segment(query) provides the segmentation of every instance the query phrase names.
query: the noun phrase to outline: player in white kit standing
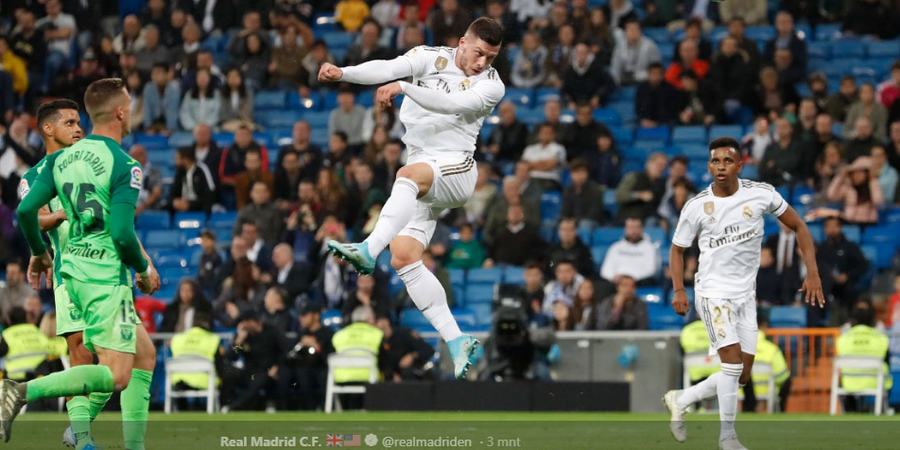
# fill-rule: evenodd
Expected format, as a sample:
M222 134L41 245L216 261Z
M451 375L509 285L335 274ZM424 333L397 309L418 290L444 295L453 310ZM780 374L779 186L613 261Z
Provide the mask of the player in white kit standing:
M717 138L710 143L708 168L715 181L711 185L685 204L672 240L670 263L675 295L672 305L678 314L685 315L690 309L683 282L684 253L698 236L700 252L699 267L695 280L695 306L706 327L710 341L710 354L717 350L721 363L721 371L686 390L671 390L662 399L671 413L670 431L678 442L686 441L685 413L692 404L707 398L718 396L721 426L719 442L719 450L746 450L737 438L734 426L737 408L739 386L749 382L757 344L757 328L755 282L760 260L765 214L771 214L796 233L803 259L807 267L807 275L800 290L805 293L805 301L823 308L825 303L815 256L814 242L804 221L770 184L738 179L742 166L739 142L731 138Z
M407 129L403 139L408 151L407 164L399 170L389 199L383 208L374 230L364 242L357 244L327 243L328 249L352 264L359 273L368 275L374 273L376 257L390 244L391 264L405 284L412 300L447 343L455 366L454 374L459 380L465 377L479 343L473 336L462 334L450 311L444 290L438 280L423 264L422 256L433 235L439 214L445 209L464 206L474 191L478 171L473 156L477 136L485 119L504 96L505 87L491 63L499 52L503 34L502 27L491 18L479 18L470 25L456 48L418 46L396 59L370 61L357 66L341 68L325 63L317 76L322 82L337 81L369 85L394 81L377 89L376 101L387 105L399 94L406 95L400 110L400 119ZM408 77L412 77L412 82L398 81Z

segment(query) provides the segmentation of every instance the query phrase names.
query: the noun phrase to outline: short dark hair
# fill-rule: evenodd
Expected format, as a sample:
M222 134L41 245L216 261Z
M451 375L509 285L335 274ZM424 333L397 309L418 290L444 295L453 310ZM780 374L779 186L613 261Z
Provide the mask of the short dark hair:
M25 270L25 266L23 262L21 260L17 259L13 259L9 261L6 263L7 271L11 265L17 266L20 271L24 271Z
M708 150L712 151L718 148L732 148L736 152L740 152L741 145L736 139L729 137L720 137L712 140L709 145Z
M682 155L678 155L674 157L673 157L669 165L673 164L678 163L682 164L686 166L689 166L689 160L686 156Z
M890 71L899 70L900 70L900 60L897 61L892 64Z
M120 78L104 78L90 84L85 92L84 99L85 108L95 124L109 120L106 116L112 113L109 107L111 101L125 94L127 90L126 84L124 80Z
M168 63L164 62L157 62L153 64L152 69L162 69L166 71L167 72L169 71L171 67Z
M528 260L530 261L527 261L524 267L525 270L536 269L542 272L543 272L543 269L541 265L537 262L533 260Z
M696 72L690 69L688 69L681 72L679 78L689 78L696 81L700 79L699 78Z
M338 137L340 139L345 143L349 142L348 141L348 136L346 132L341 131L337 131L333 133L332 132L332 136Z
M18 306L10 309L8 313L8 322L10 326L16 325L23 324L27 322L27 314L24 308L20 306Z
M587 162L584 158L575 158L570 162L569 167L570 173L578 170L589 170L589 166Z
M684 26L685 30L689 27L697 27L702 29L702 22L698 17L694 16L691 16L686 22Z
M554 266L556 266L553 268L559 267L564 264L569 265L575 268L577 267L575 263L572 259L564 258L555 262Z
M176 150L178 156L184 159L187 159L193 162L196 162L196 150L192 147L181 147Z
M502 44L503 38L503 28L498 22L488 17L481 17L472 22L465 33L481 40L492 46L498 46Z
M78 111L79 107L77 103L71 100L65 99L59 99L47 102L40 105L37 111L37 125L40 129L45 122L54 122L59 119L61 110L72 109Z
M651 62L648 67L648 71L653 69L664 70L664 67L662 63L658 62Z
M874 311L870 303L864 300L861 300L855 303L852 313L852 321L855 325L874 326L875 322L875 316ZM861 307L864 303L867 307Z
M251 154L255 154L261 158L262 160L262 156L260 150L256 148L251 147L246 150L245 155L244 154L245 160L247 155Z

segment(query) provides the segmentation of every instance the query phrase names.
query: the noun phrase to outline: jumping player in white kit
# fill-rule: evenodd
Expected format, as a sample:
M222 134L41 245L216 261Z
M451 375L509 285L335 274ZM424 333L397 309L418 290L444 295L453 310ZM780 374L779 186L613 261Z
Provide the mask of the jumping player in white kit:
M477 136L485 119L504 96L505 87L491 63L499 52L503 34L502 27L491 18L479 18L470 25L456 48L418 46L396 59L370 61L356 66L339 68L326 62L317 76L323 82L346 82L369 85L391 82L377 89L376 101L387 105L399 94L406 95L399 113L407 131L403 138L408 150L407 164L399 170L389 199L383 208L374 230L364 242L357 244L327 243L329 251L351 263L360 274L373 274L377 256L390 244L392 267L398 272L414 302L447 343L455 366L454 374L459 380L465 377L479 343L473 336L462 334L449 309L445 292L438 280L423 264L422 256L434 233L437 218L444 209L462 207L474 193L477 171L473 156ZM408 77L412 77L412 82L398 81Z
M737 178L742 168L739 142L731 138L719 138L710 142L708 168L715 181L711 185L685 204L673 237L670 255L670 264L675 295L672 305L678 314L684 315L690 310L683 283L684 253L698 236L700 252L699 268L695 280L695 305L709 335L711 356L717 350L721 363L721 371L686 390L671 390L662 399L671 413L670 431L678 442L686 441L685 414L691 405L706 398L718 397L721 426L719 441L719 450L747 450L737 439L734 424L737 408L739 386L749 382L757 344L757 328L755 282L760 260L765 214L771 214L796 233L807 274L800 291L805 293L805 301L823 308L825 303L815 256L814 242L804 221L771 185Z

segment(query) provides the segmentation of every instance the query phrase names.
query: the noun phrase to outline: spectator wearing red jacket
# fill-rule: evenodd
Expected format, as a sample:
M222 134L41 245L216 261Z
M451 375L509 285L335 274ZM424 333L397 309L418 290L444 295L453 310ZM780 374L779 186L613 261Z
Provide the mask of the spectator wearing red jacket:
M710 66L708 61L698 59L699 52L697 45L694 41L683 41L679 49L679 55L682 62L672 62L666 71L665 80L678 89L682 89L681 73L688 69L692 70L697 76L701 80L707 76Z

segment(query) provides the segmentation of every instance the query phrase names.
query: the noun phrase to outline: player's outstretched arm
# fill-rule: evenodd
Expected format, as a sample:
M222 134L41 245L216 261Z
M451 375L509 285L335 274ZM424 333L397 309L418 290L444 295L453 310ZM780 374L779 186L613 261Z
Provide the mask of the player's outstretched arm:
M670 269L673 285L674 297L672 303L674 309L676 313L683 316L687 314L690 308L689 302L684 285L684 254L687 249L672 243L670 250Z
M372 60L359 65L341 68L329 63L322 64L317 78L321 82L346 82L364 85L375 85L408 77L413 75L413 68L404 56L389 60Z
M788 206L784 213L778 218L783 224L795 232L798 242L801 255L807 267L807 275L800 290L805 293L804 300L811 305L817 305L821 308L824 308L825 300L816 260L815 247L813 239L806 224L796 211L792 207Z
M421 107L432 112L440 114L457 114L476 113L487 109L496 105L504 95L505 89L500 82L481 82L471 89L464 91L445 94L438 91L413 85L400 80L397 84L401 93L413 100ZM388 89L394 83L379 88L379 95L382 89Z

